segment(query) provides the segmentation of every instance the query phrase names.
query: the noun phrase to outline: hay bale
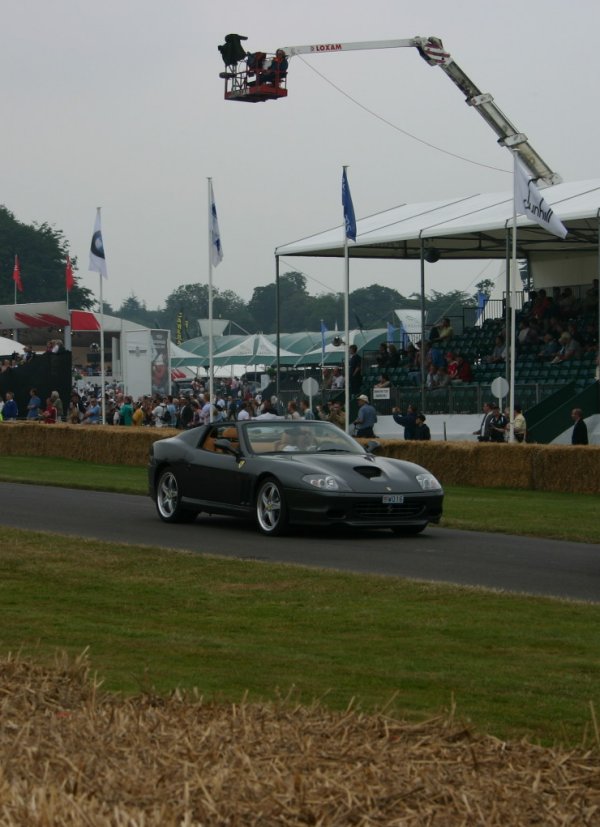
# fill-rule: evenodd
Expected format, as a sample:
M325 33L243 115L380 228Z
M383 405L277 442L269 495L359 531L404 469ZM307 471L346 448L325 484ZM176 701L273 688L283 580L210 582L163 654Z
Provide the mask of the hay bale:
M0 730L0 808L2 823L13 827L146 825L256 825L262 827L289 825L426 825L499 827L506 825L598 825L600 810L600 752L597 744L568 750L543 748L524 741L508 742L475 732L451 714L415 724L382 713L366 715L350 707L344 712L333 712L318 703L303 707L287 697L264 703L211 703L194 693L122 698L102 693L85 657L70 661L62 655L51 669L11 655L0 659L0 699L3 720Z

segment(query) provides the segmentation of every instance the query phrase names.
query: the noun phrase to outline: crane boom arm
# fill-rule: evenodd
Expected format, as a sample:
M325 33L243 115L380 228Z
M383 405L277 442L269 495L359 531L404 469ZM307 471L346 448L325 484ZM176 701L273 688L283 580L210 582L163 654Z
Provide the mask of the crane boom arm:
M422 58L431 65L439 66L465 96L467 104L475 108L497 135L499 145L515 150L533 177L548 185L562 182L560 175L552 170L531 145L526 135L518 130L495 103L492 95L481 91L444 49L442 42L438 37L415 37L410 39L396 40L368 41L348 43L331 43L286 47L285 51L288 56L346 51L412 47L417 49Z

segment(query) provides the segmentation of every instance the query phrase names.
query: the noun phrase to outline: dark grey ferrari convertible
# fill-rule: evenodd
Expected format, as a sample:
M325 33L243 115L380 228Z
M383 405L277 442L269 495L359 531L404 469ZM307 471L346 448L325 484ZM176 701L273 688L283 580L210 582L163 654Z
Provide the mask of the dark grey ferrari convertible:
M308 525L321 526L341 524L366 528L387 528L398 534L418 534L431 522L438 522L442 514L443 490L437 479L424 468L412 463L376 455L378 444L371 444L368 450L336 426L325 421L254 420L216 423L184 432L174 437L155 442L151 450L149 469L149 490L161 519L167 522L192 521L199 513L231 515L255 521L260 531L269 536L281 535L290 526Z

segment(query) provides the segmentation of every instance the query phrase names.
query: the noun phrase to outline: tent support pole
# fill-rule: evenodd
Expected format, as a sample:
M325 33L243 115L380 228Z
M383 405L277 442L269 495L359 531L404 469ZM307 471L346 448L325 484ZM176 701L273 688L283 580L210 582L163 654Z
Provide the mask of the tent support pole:
M423 237L420 237L420 277L421 281L420 285L421 331L420 364L421 372L421 411L425 414L425 364L426 354L425 350L426 346L425 333L425 250Z
M510 276L510 270L512 257L511 236L511 229L507 224L506 228L505 249L505 261L506 265L505 282L505 299L504 304L505 326L505 345L507 357L505 361L505 378L510 384L510 351L513 341L511 327L511 306L512 302ZM512 233L516 232L513 226Z
M280 394L280 289L279 266L279 256L275 255L275 288L276 286L275 295L275 311L276 333L276 390L277 402L279 406Z
M598 209L597 216L598 225L597 229L598 235L598 249L597 253L598 257L597 266L597 275L600 285L600 209ZM597 330L598 336L598 340L600 343L600 295L598 301L598 319L597 317L598 326ZM598 352L600 353L600 349Z

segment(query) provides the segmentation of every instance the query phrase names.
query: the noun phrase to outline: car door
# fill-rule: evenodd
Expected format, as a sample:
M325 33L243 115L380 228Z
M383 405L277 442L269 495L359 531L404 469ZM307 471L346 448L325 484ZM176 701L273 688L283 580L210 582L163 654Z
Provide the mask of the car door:
M216 440L222 438L227 427L222 424L214 426L208 433L202 444L194 453L193 460L188 477L190 484L190 495L194 498L210 504L214 504L216 508L222 507L226 510L237 510L240 505L240 500L242 475L237 457L230 453L217 449L215 444Z

